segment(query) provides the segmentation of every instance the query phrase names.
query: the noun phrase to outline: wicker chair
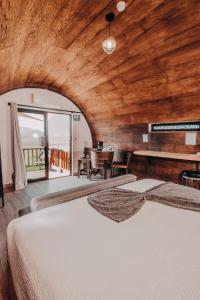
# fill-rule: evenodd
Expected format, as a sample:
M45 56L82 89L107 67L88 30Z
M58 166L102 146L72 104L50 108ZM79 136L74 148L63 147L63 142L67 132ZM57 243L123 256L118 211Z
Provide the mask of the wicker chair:
M112 176L112 164L114 153L113 151L102 151L91 150L91 166L90 179L92 174L96 175L101 170L103 170L103 173L104 179L107 179L107 170L110 169L111 171L111 178Z

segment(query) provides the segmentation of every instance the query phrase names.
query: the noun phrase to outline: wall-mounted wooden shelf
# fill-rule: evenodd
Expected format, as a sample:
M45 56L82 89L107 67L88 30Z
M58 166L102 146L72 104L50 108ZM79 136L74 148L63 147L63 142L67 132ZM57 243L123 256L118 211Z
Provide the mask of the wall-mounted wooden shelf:
M161 158L171 159L180 160L189 161L200 162L200 156L192 154L174 153L170 152L154 151L134 151L133 154L136 155L152 157Z

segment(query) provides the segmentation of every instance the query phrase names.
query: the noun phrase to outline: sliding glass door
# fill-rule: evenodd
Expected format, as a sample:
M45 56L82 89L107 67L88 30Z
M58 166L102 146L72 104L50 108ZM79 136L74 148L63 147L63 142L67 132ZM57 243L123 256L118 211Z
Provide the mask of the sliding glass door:
M49 177L50 179L59 177L68 176L71 174L71 117L70 115L54 113L47 113L47 120L48 142L49 166Z
M25 162L27 173L28 181L33 181L57 178L60 177L71 175L71 115L55 113L25 109L19 109L18 114L24 154Z
M46 112L40 112L36 111L22 110L20 109L18 113L19 122L21 135L26 168L27 172L27 177L29 181L32 181L46 179L48 178L48 162L47 164L48 157L47 144L46 125L45 127L46 121Z

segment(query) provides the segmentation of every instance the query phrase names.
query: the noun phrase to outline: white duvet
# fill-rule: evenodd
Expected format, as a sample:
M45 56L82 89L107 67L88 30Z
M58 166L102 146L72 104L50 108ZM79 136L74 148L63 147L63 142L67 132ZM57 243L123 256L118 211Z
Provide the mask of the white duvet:
M70 202L47 208L15 220L10 223L8 229L8 245L9 259L15 287L19 300L133 300L200 300L200 213L175 208L152 202L147 202L136 215L121 223L117 223L105 217L92 208L84 197ZM153 180L141 180L119 187L132 190L144 191L161 182Z

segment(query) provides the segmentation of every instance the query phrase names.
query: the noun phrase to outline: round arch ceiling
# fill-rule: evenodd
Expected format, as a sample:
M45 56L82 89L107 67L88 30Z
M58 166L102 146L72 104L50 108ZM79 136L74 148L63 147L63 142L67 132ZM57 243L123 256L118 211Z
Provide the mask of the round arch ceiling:
M117 50L111 55L104 54L101 45L107 34L107 25L104 18L106 13L115 9L116 1L104 0L99 1L89 0L3 0L1 4L0 67L0 93L18 87L38 86L57 91L71 98L85 114L97 137L115 143L121 133L129 139L131 131L134 125L157 121L184 120L199 118L200 110L200 0L126 0L127 6L125 11L118 15L112 26L112 35L117 39ZM129 142L121 140L124 145Z

